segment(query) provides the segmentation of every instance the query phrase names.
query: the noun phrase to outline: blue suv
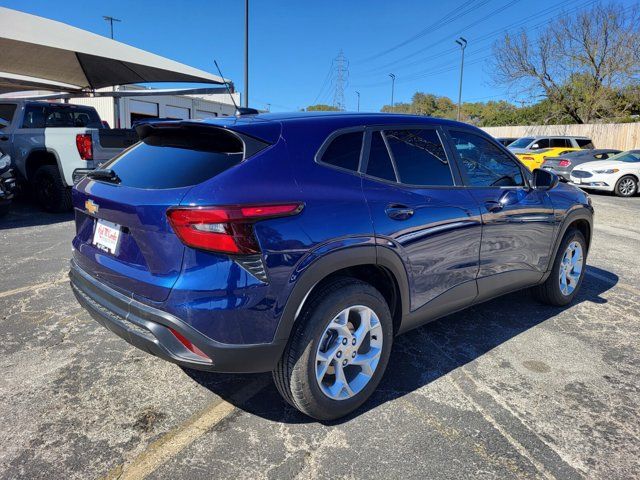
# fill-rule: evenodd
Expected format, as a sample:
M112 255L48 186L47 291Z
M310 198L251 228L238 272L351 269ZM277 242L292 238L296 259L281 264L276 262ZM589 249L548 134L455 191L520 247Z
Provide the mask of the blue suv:
M456 122L408 115L299 113L286 115L264 114L207 120L148 123L137 128L141 141L81 180L73 191L76 229L70 275L74 295L96 320L135 346L161 358L189 368L223 372L272 372L277 388L288 403L314 418L325 420L342 417L360 406L374 391L387 367L394 336L456 311L518 289L531 288L538 300L557 306L570 304L580 288L591 238L593 210L588 196L576 187L559 183L556 175L540 169L530 173L508 150L478 128Z

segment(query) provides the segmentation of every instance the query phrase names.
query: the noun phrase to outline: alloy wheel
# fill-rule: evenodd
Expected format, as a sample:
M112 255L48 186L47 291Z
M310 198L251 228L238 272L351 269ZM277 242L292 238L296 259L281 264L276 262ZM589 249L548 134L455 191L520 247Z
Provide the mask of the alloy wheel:
M580 279L584 265L584 258L581 244L576 241L572 241L567 247L560 264L559 279L560 290L563 295L568 296L572 294L576 288Z
M383 338L383 331L378 317L371 308L360 305L345 308L333 318L324 331L316 353L316 380L322 392L328 397L335 400L343 400L351 398L356 395L369 383L375 372L382 352Z
M625 178L621 180L618 188L620 192L623 196L629 196L633 194L635 189L635 182L630 178Z

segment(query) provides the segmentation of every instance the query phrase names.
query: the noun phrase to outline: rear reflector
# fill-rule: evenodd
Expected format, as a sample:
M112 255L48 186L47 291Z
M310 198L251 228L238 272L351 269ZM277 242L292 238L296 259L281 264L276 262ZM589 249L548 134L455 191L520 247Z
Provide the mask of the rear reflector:
M170 327L169 329L174 336L190 351L195 354L206 359L210 360L210 358L201 350L191 342L185 337L177 331Z
M566 159L561 159L558 164L559 167L567 167L571 165L571 161Z
M282 217L298 214L303 208L303 203L287 203L289 204L216 207L171 207L167 212L168 219L177 236L188 246L195 248L224 253L242 255L255 254L261 252L253 230L253 223L270 218Z
M76 134L76 144L79 155L82 160L93 160L92 138L90 134Z

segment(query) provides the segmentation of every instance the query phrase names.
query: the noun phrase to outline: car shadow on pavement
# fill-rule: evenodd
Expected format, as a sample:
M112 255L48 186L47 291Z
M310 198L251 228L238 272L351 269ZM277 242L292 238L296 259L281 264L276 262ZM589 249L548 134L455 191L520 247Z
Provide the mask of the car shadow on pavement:
M434 381L454 370L465 365L500 345L528 330L554 317L568 307L562 308L543 305L535 301L526 290L507 295L448 316L396 337L391 357L384 377L373 396L360 408L348 416L335 422L326 422L327 425L337 425L348 421L385 403L401 397ZM259 380L272 374L230 375L202 372L184 369L185 373L192 379L242 410L272 421L288 423L306 423L314 421L287 404L279 395L272 382L249 400L238 402L234 401L235 394L249 382ZM619 281L617 275L590 265L580 291L573 305L585 302L601 304L608 302L600 295L610 289Z
M73 212L51 213L42 211L38 205L31 199L25 197L21 197L12 202L9 212L6 216L0 218L0 230L36 226L42 226L71 221L74 217Z

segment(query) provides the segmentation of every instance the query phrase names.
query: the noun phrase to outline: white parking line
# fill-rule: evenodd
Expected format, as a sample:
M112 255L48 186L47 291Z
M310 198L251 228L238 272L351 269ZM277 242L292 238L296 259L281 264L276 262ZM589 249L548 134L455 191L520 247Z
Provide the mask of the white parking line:
M34 290L38 290L43 288L47 288L58 284L67 282L69 281L65 274L66 277L55 280L38 284L30 285L2 292L0 292L0 298L2 298Z

